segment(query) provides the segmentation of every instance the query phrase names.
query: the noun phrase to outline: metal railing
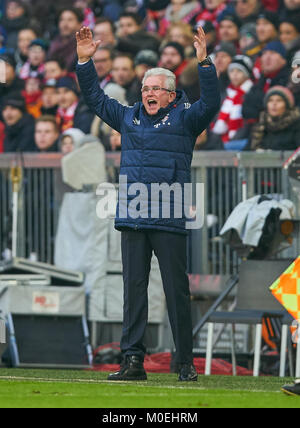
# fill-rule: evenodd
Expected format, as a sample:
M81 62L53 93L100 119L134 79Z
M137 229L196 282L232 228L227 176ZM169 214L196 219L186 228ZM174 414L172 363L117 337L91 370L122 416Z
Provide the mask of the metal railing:
M286 198L293 200L298 207L298 201L292 191L286 172L282 167L284 162L290 157L291 152L266 152L262 153L246 152L237 153L233 152L194 152L192 167L192 183L205 183L205 213L213 216L215 223L210 227L206 224L201 230L192 230L189 242L189 269L191 273L212 274L229 274L236 273L239 262L237 255L221 241L215 239L218 235L227 218L238 203L244 199L260 194L282 195ZM23 171L23 183L19 198L18 247L18 255L25 258L33 257L42 262L53 263L55 236L59 211L65 188L61 178L61 154L25 154L21 156L14 154L0 154L0 252L11 246L11 226L12 188L9 175L10 167L16 163L21 164ZM120 160L120 153L107 153L106 158L108 171L112 181L116 178ZM299 242L295 242L292 252L298 255Z

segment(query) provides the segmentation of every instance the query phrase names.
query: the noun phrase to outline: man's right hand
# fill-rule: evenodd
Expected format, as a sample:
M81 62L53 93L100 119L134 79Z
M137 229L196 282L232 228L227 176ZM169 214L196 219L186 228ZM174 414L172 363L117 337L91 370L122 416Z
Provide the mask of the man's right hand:
M95 53L101 42L100 40L98 41L94 41L93 38L92 31L87 27L83 27L76 33L77 49L78 61L81 63L89 61L93 56Z

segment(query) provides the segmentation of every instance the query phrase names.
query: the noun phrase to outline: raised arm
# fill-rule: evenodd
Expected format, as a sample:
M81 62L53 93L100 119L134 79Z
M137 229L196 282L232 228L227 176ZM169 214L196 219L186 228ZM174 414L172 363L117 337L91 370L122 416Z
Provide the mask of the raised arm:
M219 83L215 67L214 65L199 65L198 68L200 84L200 89L201 95L199 101L193 104L190 109L186 110L185 119L185 123L191 131L196 135L200 135L204 129L206 129L211 121L219 110L220 106L220 94ZM199 64L203 62L207 57L207 50L204 30L200 27L198 29L198 33L195 37L194 46L196 50L196 53Z
M83 27L80 31L76 33L78 63L76 69L79 84L86 103L90 109L111 127L119 132L120 132L120 127L126 110L125 106L121 105L118 101L108 97L99 86L98 77L92 59L101 41L94 41L91 30L87 27Z

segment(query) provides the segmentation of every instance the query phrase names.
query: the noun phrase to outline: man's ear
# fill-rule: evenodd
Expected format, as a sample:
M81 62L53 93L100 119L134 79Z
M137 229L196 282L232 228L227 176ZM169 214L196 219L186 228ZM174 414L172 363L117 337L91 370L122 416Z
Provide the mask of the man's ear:
M170 102L173 102L175 100L176 96L176 92L174 91L175 92L171 92L170 95Z

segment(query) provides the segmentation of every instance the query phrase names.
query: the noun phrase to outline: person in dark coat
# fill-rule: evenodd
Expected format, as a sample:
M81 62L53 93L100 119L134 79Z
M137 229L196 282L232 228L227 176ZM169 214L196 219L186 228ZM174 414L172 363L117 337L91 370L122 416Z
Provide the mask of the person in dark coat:
M16 62L13 55L8 53L3 53L5 54L0 55L0 62L5 62L5 83L0 83L0 121L1 119L2 104L5 97L12 93L21 92L24 88L25 85L23 80L17 77L15 70Z
M147 376L143 366L145 351L143 342L148 310L147 291L152 254L154 250L159 262L173 336L176 348L176 361L180 368L179 373L179 381L197 381L197 373L193 364L193 348L189 282L186 272L187 268L186 240L188 231L187 219L185 215L175 215L175 209L183 206L183 199L171 196L168 205L170 216L162 215L162 209L166 208L161 198L152 198L149 192L153 183L176 185L183 189L184 183L191 183L191 164L195 142L198 136L207 127L219 108L220 100L216 70L207 57L205 35L203 29L199 28L194 45L199 63L198 68L201 89L201 98L191 106L183 91L176 91L176 76L167 69L156 68L148 71L145 75L142 88L142 101L131 107L124 106L106 96L100 88L92 58L100 42L93 41L91 29L84 27L76 34L78 56L77 75L82 92L89 107L110 126L121 134L121 155L119 200L115 222L115 228L121 232L124 290L124 309L123 330L121 345L124 360L119 371L109 376L108 380L145 380ZM131 192L131 184L142 186L144 196L134 210L136 200ZM154 207L159 209L157 215L151 213Z
M254 123L258 120L260 112L264 109L264 97L266 93L271 87L279 85L285 87L289 79L289 68L286 59L286 51L282 43L278 41L273 41L268 43L264 49L261 59L262 75L258 82L252 87L245 97L242 112L243 116L247 123Z
M295 106L295 101L293 95L289 89L281 86L275 86L266 93L264 100L265 109L260 115L259 122L254 128L252 133L251 146L253 150L261 149L270 150L295 151L300 145L300 109Z
M35 152L36 148L34 142L34 132L35 122L33 117L26 112L26 107L24 98L20 94L16 93L6 97L3 102L3 106L2 113L5 125L4 152Z

